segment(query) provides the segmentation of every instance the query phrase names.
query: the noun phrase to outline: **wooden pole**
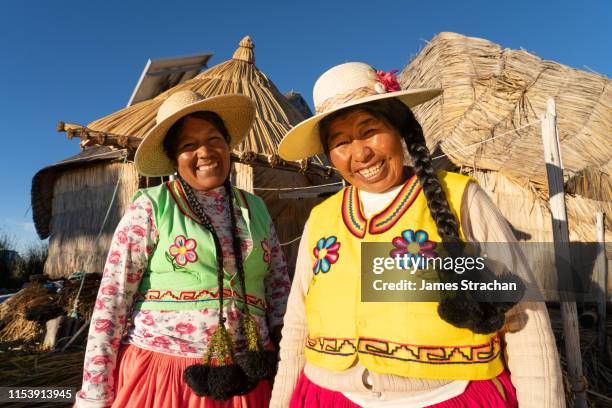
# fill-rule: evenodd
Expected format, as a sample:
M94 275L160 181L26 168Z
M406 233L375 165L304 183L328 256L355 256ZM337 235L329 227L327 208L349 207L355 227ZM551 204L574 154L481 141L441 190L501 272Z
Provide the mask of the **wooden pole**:
M599 248L596 265L597 303L598 325L598 349L600 358L608 367L612 367L612 357L608 348L606 329L606 308L608 296L607 293L607 286L608 264L605 245L605 225L603 212L596 213L596 235Z
M70 339L62 348L61 351L64 352L78 337L89 325L90 321L86 320L83 324Z
M559 285L564 285L571 276L570 271L571 262L570 255L567 215L565 204L563 170L560 147L556 124L555 101L550 98L547 102L547 112L542 119L542 135L549 193L549 203L551 212L555 257L555 267L559 280ZM560 290L560 304L563 322L564 341L568 375L575 401L575 408L586 408L586 383L582 370L582 363L576 303L568 300L566 290Z

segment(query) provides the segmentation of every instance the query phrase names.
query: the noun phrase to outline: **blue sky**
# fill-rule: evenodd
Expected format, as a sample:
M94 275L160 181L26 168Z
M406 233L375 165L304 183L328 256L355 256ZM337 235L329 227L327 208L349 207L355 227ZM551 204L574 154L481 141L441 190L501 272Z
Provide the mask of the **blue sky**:
M363 1L249 1L60 1L3 0L0 4L0 114L2 143L0 169L4 181L4 198L0 203L0 229L13 236L21 249L36 240L30 207L31 178L41 168L78 152L78 142L54 131L57 120L84 124L124 107L148 58L159 58L213 52L211 66L229 59L243 35L251 35L256 45L257 66L284 92L294 90L302 93L310 103L312 86L319 75L331 66L348 61L366 61L382 70L401 69L428 39L442 31L452 31L488 39L509 48L523 48L545 58L582 69L586 66L609 77L612 72L612 2L608 0L506 1L401 1L385 2Z

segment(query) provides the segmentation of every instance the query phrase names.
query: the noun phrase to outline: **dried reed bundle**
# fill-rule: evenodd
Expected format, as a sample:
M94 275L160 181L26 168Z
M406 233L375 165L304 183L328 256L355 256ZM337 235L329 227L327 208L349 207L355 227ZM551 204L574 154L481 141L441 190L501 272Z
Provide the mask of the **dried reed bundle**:
M474 177L489 195L510 224L516 236L520 241L543 242L552 242L553 238L551 217L547 202L538 192L520 185L499 172L468 169L461 170ZM569 220L570 238L571 242L592 242L596 240L593 214L602 209L608 214L612 215L612 201L600 202L578 196L566 195L566 206ZM554 252L542 253L539 244L532 253L525 253L526 259L535 273L538 281L542 287L557 287L557 279L554 273ZM612 239L611 221L607 219L607 240ZM608 280L608 292L612 294L612 280ZM549 294L548 300L557 300L555 295ZM524 250L528 250L532 247L525 246Z
M612 173L612 145L609 134L612 124L612 89L610 79L604 76L578 70L550 61L545 61L525 51L505 49L489 41L452 33L440 33L430 41L413 61L403 70L400 79L404 87L435 86L445 88L443 97L415 108L415 112L423 125L431 146L439 144L456 165L497 171L522 184L529 185L540 191L546 192L546 179L539 124L521 130L502 138L454 153L457 150L491 137L537 121L546 110L546 100L552 97L556 99L558 125L564 168L571 177L590 167L598 169L609 196Z
M52 279L64 278L74 271L102 272L114 230L121 217L130 204L132 197L138 186L138 176L132 163L104 163L63 172L55 183L51 223L52 237L49 242L49 252L45 267L45 274ZM100 239L94 247L94 241L100 230L116 184L119 179L120 187L112 209Z
M5 353L0 361L0 370L3 376L2 386L19 387L69 387L79 391L82 382L84 353L84 349L80 347L74 347L65 352L47 353L36 352L32 353L17 352ZM34 406L41 407L46 406L55 407L63 405L56 403L37 404L29 403L11 403L10 407L24 408ZM72 404L63 404L68 407Z
M550 61L545 61L525 51L505 49L489 41L453 33L440 33L432 39L404 69L399 80L405 88L444 87L443 97L415 107L414 111L424 129L430 148L447 154L450 162L464 173L473 175L488 192L514 229L519 239L536 242L552 242L552 237L545 166L542 147L540 117L546 110L547 98L556 100L557 120L564 170L568 178L565 188L570 240L591 242L595 240L595 211L606 212L606 241L612 241L612 144L609 139L612 126L612 88L610 79L602 75L581 71ZM539 267L536 271L545 280L551 264L551 259L538 259ZM486 140L506 133L506 135L490 141Z
M0 331L0 342L5 343L14 342L33 343L41 341L44 334L44 323L29 321L25 318L26 310L30 308L54 302L56 298L54 294L38 283L30 282L28 286L20 291L0 305L0 319L5 325Z
M8 322L0 332L0 343L9 343L13 342L30 343L36 343L41 341L44 336L44 323L42 323L26 320L24 316L20 314L13 316L13 319Z

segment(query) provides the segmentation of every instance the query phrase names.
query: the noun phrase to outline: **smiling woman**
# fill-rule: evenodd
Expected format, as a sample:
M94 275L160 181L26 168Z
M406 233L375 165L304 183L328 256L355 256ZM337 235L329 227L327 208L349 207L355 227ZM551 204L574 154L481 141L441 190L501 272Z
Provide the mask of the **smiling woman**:
M230 168L229 134L221 118L213 112L195 112L181 119L171 127L163 143L164 149L168 157L172 158L179 174L188 184L197 190L207 190L222 185L228 176Z
M253 103L244 95L224 95L206 99L190 90L172 94L159 108L156 124L143 139L135 155L136 169L145 176L162 176L177 173L176 180L138 191L129 210L119 223L109 253L90 328L85 359L82 390L78 393L77 406L115 406L264 407L268 405L271 391L269 381L274 376L277 358L276 350L290 284L280 246L268 211L260 198L233 187L229 180L231 149L239 144L250 128L254 111ZM134 323L128 327L127 338L122 338L124 327L129 318Z
M406 178L406 172L404 166L403 149L399 132L387 122L384 118L371 109L364 108L346 112L340 111L323 119L320 124L320 131L322 144L332 162L345 180L351 184L365 191L379 193L387 191L403 182Z
M441 89L400 89L393 74L379 71L366 64L354 62L332 67L317 80L313 93L317 115L295 126L279 144L279 153L285 160L299 160L323 151L349 185L312 210L302 236L281 344L281 359L272 397L272 407L343 407L434 408L469 407L563 406L562 384L554 340L544 305L509 302L478 302L475 293L480 287L459 287L460 270L436 269L435 281L456 290L446 292L439 302L362 302L362 243L388 244L390 256L400 253L415 259L433 259L443 252L458 260L465 241L515 242L514 236L497 209L469 176L434 169L423 131L410 108L440 95ZM509 246L511 257L494 260L503 266L497 275L501 283L513 283L523 271L522 255L516 246ZM404 144L412 166L405 168Z

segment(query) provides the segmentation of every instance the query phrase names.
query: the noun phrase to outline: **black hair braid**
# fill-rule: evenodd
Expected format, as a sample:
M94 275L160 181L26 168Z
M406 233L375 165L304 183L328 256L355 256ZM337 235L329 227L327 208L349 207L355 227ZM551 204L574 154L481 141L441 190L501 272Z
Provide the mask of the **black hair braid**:
M211 234L215 245L217 265L217 279L219 295L219 325L224 324L225 318L223 315L223 295L224 261L222 250L222 246L210 219L204 211L191 186L187 183L178 175L178 179L185 193L189 205L204 226Z
M234 253L234 258L242 294L244 301L243 313L250 314L246 301L247 301L246 281L245 277L242 254L240 238L237 231L237 227L232 196L232 189L229 177L224 183L224 187L229 204L229 208L231 225L232 241Z
M211 233L216 250L217 268L217 278L219 302L219 317L218 321L219 327L212 337L209 347L209 353L211 347L218 347L220 354L219 358L231 357L233 361L230 363L224 362L215 368L205 364L197 364L187 367L183 374L184 380L198 396L209 396L213 399L221 401L226 400L236 395L243 395L251 391L257 385L248 379L241 367L237 364L232 342L227 333L224 326L225 321L223 304L224 298L224 271L222 246L212 223L204 211L193 190L179 175L178 179L185 192L188 203L205 228Z
M410 110L406 109L407 116L405 126L401 131L413 163L413 167L427 201L429 209L443 243L448 244L444 247L454 257L460 257L466 245L460 240L458 220L452 212L447 198L432 163L431 156L425 140L422 128ZM438 312L441 318L457 327L468 328L477 333L489 333L499 330L504 325L505 313L514 303L506 302L507 303L478 302L471 291L458 291L445 294L439 305ZM446 282L453 281L459 277L451 271L442 270L438 271L440 279Z
M255 384L262 379L273 379L277 370L278 354L274 351L264 350L260 334L255 321L250 312L247 300L246 279L244 269L240 238L237 229L236 218L234 213L233 196L231 183L229 177L224 183L225 190L229 203L230 217L232 229L232 240L235 260L243 298L243 312L244 316L241 320L241 329L247 342L247 351L237 356L236 360L251 382Z
M217 396L223 399L232 395L244 395L256 387L260 380L273 378L276 372L277 360L277 353L262 349L261 339L255 321L251 316L247 301L246 281L243 262L240 239L237 230L237 225L234 210L232 187L228 177L224 183L230 215L232 239L235 265L238 275L243 303L241 309L243 313L240 324L240 329L247 342L247 350L239 354L231 354L235 363L219 368L209 369L207 381L200 380L204 376L200 375L198 380L192 374L190 384L205 382L208 386L201 391L209 392L219 389ZM219 325L223 324L223 280L224 276L222 248L220 242L209 218L205 213L192 188L179 177L187 196L189 204L203 224L212 234L217 254L217 275L219 290L220 314ZM197 374L201 368L192 371Z
M421 127L412 115L410 126L404 134L404 138L409 153L412 159L414 169L425 196L432 216L435 222L439 234L444 242L461 244L457 219L451 211L449 204L435 170L432 165L430 152L426 145L424 135Z

